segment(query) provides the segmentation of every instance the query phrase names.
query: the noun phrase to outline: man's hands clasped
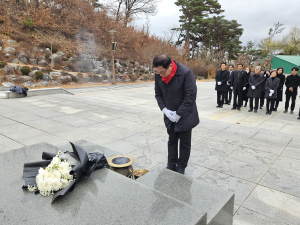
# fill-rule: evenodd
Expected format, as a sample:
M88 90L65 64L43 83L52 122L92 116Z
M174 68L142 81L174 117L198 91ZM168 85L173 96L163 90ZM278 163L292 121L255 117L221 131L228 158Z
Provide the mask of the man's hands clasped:
M168 108L165 108L162 110L165 115L167 116L170 121L175 122L177 123L181 117L182 116L177 115L176 112L177 111L173 111L166 109Z

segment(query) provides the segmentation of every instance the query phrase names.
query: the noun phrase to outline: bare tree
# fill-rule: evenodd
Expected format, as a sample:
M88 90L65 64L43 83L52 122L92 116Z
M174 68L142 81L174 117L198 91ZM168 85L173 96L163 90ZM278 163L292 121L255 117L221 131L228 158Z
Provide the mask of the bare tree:
M107 6L105 7L115 12L116 16L116 21L119 21L121 17L122 12L124 16L124 22L125 26L127 26L129 22L130 18L136 17L137 18L142 15L146 15L147 16L152 15L152 16L156 14L157 12L157 4L162 0L111 0L104 4Z

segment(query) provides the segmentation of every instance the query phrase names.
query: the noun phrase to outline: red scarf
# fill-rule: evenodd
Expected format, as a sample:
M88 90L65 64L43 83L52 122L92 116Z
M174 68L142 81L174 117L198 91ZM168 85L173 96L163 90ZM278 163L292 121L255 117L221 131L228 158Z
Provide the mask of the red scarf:
M172 60L172 69L171 74L167 77L166 78L162 77L162 81L166 83L167 85L174 76L177 70L177 66L175 62Z

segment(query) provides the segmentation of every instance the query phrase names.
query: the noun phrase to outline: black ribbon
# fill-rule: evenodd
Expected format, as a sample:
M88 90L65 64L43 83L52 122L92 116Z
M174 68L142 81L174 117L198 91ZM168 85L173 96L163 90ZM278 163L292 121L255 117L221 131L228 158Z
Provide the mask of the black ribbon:
M108 164L106 158L103 153L95 152L87 154L83 149L76 145L70 142L71 146L72 146L73 152L65 152L65 154L68 154L78 161L77 163L70 172L75 178L67 187L63 189L56 192L52 199L52 203L57 197L66 195L69 192L73 191L73 190L80 179L82 177L86 178L90 176L93 171L101 168L108 167ZM43 161L24 163L23 176L25 183L22 188L28 188L28 186L36 186L36 177L40 168L45 169L51 162L53 158L57 154L47 152L43 152L42 157Z

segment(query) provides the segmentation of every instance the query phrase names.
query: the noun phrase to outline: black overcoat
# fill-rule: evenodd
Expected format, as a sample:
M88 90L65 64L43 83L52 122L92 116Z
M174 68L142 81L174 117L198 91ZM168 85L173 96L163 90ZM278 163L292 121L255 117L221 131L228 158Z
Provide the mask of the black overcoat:
M285 81L285 76L284 74L280 74L279 76L279 73L276 77L280 79L280 82L277 93L277 99L278 101L282 101L283 95L283 88Z
M286 87L286 91L285 94L287 94L291 96L296 95L297 95L298 87L300 83L300 76L298 75L292 76L294 75L291 75L287 76L285 83ZM292 92L288 89L292 86L294 91Z
M265 87L265 98L274 99L278 98L277 97L277 90L279 86L280 81L278 77L277 79L276 76L273 80L271 77L269 77L266 82ZM270 90L274 90L274 94L273 92L272 96L269 96L270 92Z
M240 75L238 79L238 72L237 70L232 72L231 83L232 88L233 86L233 90L242 91L244 86L245 87L246 87L247 79L246 81L247 77L247 72L243 70L240 71Z
M262 84L264 81L264 76L260 74L256 75L255 73L252 73L249 78L249 89L247 95L250 98L260 98L261 96L261 88ZM256 87L253 91L252 86L254 86Z
M227 82L229 78L229 72L228 70L224 70L222 74L221 70L218 70L216 74L215 81L216 79L216 90L219 91L225 91L223 92L227 91ZM218 81L219 82L223 83L220 85L218 85Z
M159 74L155 74L155 95L158 105L161 110L166 107L168 109L177 113L182 118L176 123L174 123L174 132L181 132L190 130L199 124L200 120L199 119L196 103L197 92L196 79L192 71L187 67L177 62L175 62L177 66L177 70L174 76L168 84L164 82ZM164 114L164 120L166 128L170 130L172 123Z

